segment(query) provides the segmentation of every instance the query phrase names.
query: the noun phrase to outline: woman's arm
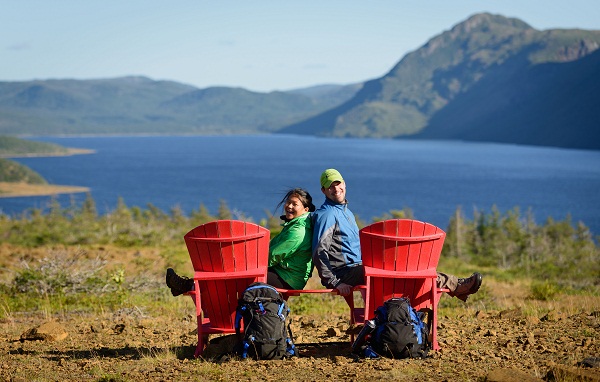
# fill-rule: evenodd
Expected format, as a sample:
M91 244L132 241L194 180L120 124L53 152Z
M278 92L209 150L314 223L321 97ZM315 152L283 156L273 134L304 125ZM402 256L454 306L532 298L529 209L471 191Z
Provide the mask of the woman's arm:
M275 265L282 263L287 258L294 255L303 242L306 234L306 230L305 225L298 221L295 221L284 227L280 234L272 239L269 246L269 267Z

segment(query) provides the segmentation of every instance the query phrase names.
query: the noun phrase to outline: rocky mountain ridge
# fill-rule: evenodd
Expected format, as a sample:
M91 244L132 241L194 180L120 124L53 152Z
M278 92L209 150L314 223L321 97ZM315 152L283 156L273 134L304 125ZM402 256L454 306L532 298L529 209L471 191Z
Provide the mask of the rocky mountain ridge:
M325 85L282 92L258 93L239 88L220 87L201 89L170 81L155 81L141 76L99 80L55 80L0 83L0 134L13 135L109 134L244 134L267 133L301 134L333 137L406 138L484 141L600 150L600 114L597 110L600 86L598 50L600 46L600 31L555 29L539 31L518 19L484 13L475 15L432 38L421 47L407 54L383 77L349 85Z

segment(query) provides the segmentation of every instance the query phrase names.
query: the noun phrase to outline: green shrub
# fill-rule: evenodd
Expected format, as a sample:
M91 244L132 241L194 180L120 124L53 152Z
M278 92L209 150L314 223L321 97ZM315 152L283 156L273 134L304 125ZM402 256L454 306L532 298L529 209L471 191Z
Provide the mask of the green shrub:
M540 281L558 279L568 284L560 285L575 290L587 289L598 292L600 286L597 281L600 273L600 250L590 230L582 223L573 224L569 216L562 221L548 219L541 225L536 223L530 210L523 215L517 207L503 214L495 207L491 212L475 211L473 220L467 219L459 208L451 218L446 230L447 234L440 264L443 271L460 275L467 275L474 271L486 270L488 274L503 278L529 278ZM231 213L223 200L215 217L201 204L198 210L186 217L179 208L172 208L167 214L151 204L145 209L138 207L128 207L123 200L119 199L115 210L99 216L90 194L82 206L72 204L64 208L56 200L52 201L48 214L36 209L15 218L0 215L0 239L5 242L28 247L51 245L100 245L109 244L124 247L156 246L165 249L165 256L169 252L168 248L180 248L184 234L191 229L210 220L232 217L249 220L238 213ZM412 212L406 208L402 210L392 210L375 219L412 217ZM269 215L260 221L270 228L274 238L280 228L277 219ZM176 259L187 262L187 254ZM35 274L22 276L35 279ZM360 221L358 226L364 226L366 222ZM60 286L69 282L67 277ZM446 267L451 262L454 267Z
M542 282L535 282L531 284L530 291L530 295L532 299L544 301L548 301L553 300L556 295L560 292L560 288L556 285L548 281Z

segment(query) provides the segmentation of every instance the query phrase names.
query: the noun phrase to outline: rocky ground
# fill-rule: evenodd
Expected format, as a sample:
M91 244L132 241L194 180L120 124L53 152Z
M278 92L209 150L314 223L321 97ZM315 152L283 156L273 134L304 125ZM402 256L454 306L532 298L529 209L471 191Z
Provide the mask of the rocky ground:
M439 330L441 349L425 360L357 359L349 353L348 325L343 316L327 317L296 316L293 325L300 357L282 361L224 360L210 359L219 352L219 345L211 344L206 353L207 359L193 359L193 353L196 341L194 319L191 315L181 317L154 317L140 310L127 309L94 317L74 313L60 317L45 317L40 313L33 315L16 315L0 322L0 379L8 381L52 380L78 381L85 380L121 381L156 380L265 380L320 381L352 380L471 381L600 380L599 355L600 311L583 310L567 313L552 311L540 317L528 315L518 308L504 311L475 311L465 308L464 315L452 318L442 316ZM580 374L588 379L574 379Z
M96 314L72 311L53 316L42 309L34 312L9 312L5 303L0 299L0 307L4 313L0 322L0 381L184 381L188 380L209 381L361 381L384 380L426 381L600 381L600 296L560 296L552 301L527 301L527 290L521 287L486 279L484 283L485 299L474 298L457 308L442 300L439 319L439 339L442 350L432 352L426 360L358 359L351 355L347 319L341 314L294 315L294 298L290 299L292 326L299 352L299 357L281 361L261 361L218 358L229 337L214 338L203 359L193 359L196 340L194 311L191 299L184 297L173 298L162 285L156 294L155 308L133 306L113 311L98 306ZM157 282L161 281L163 265L157 260L154 264ZM11 268L11 263L4 257L3 268ZM156 254L148 252L141 257L152 259ZM179 308L169 309L173 304L180 304Z

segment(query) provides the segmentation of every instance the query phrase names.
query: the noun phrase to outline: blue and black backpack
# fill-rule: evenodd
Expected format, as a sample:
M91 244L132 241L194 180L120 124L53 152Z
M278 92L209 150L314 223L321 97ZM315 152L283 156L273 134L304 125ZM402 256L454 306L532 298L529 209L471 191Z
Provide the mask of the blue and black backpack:
M422 313L417 312L410 304L409 299L405 298L393 298L386 301L375 312L375 318L366 322L365 327L358 337L352 349L367 357L385 356L392 358L425 358L430 347L427 325L423 322Z
M263 283L257 282L250 285L243 293L238 302L235 326L239 342L235 352L243 358L266 359L281 359L295 356L296 352L288 318L290 311L282 295L273 286ZM244 332L241 336L241 323L243 319Z

